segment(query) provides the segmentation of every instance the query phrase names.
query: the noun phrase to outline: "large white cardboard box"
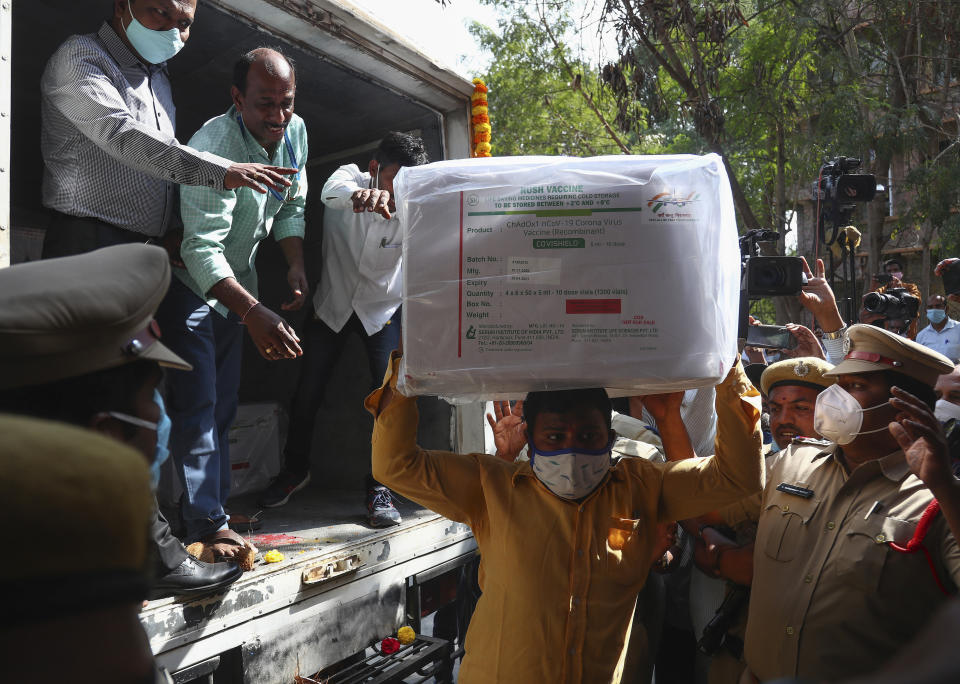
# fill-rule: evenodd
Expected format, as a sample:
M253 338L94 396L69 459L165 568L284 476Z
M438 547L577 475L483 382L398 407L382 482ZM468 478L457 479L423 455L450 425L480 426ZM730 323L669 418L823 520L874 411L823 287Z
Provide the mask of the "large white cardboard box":
M398 212L403 229L403 355L400 391L464 399L519 397L532 390L605 386L618 395L687 389L715 384L723 378L736 355L740 260L732 197L722 159L714 154L703 156L522 157L455 160L402 169L395 182Z

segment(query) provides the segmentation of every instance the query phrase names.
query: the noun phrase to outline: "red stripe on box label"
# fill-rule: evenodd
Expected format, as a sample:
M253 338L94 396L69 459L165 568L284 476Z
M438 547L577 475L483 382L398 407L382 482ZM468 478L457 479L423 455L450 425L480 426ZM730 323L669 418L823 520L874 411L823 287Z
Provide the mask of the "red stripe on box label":
M566 314L621 314L621 299L566 299Z

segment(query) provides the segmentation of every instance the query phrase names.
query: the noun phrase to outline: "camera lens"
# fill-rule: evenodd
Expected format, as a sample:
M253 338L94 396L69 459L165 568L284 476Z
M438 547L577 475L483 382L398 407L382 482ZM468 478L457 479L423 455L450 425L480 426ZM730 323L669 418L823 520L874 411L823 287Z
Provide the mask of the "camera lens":
M871 292L864 299L864 309L871 313L884 314L888 313L888 309L897 304L898 300L894 297L890 295Z
M756 287L766 289L773 289L782 288L786 283L786 274L783 268L777 263L763 262L761 266L753 271L754 279L753 283Z

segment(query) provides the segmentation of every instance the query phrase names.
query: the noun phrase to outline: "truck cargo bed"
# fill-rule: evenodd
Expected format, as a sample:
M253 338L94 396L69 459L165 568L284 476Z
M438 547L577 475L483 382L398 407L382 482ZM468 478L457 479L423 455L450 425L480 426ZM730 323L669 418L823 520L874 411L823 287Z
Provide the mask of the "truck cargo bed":
M239 649L238 677L224 680L267 683L292 682L296 675L313 673L365 648L375 640L393 633L404 621L406 586L420 574L436 574L438 568L453 568L473 558L476 546L470 529L404 500L396 501L404 521L398 526L377 530L366 527L363 492L325 491L310 488L293 497L286 506L262 512L260 529L245 534L259 549L256 565L225 592L193 600L177 597L150 602L140 616L159 663L174 672ZM262 555L273 548L284 554L283 562L266 564ZM252 499L234 501L234 511L255 510Z

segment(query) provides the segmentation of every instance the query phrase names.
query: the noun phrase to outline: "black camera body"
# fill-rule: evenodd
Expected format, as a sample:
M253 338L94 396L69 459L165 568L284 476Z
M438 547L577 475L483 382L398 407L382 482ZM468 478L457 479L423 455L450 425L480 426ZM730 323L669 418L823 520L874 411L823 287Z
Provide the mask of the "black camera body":
M738 337L743 339L747 338L750 300L762 297L799 295L807 281L803 268L803 261L801 257L780 256L760 256L758 243L776 241L780 235L775 230L755 229L749 231L740 238L741 264L740 313L738 327Z
M784 256L756 256L746 259L743 275L742 289L751 297L783 296L798 295L808 280L803 271L802 259L798 257Z
M851 173L861 166L861 159L841 156L825 163L821 168L818 184L824 212L834 225L835 230L833 238L825 243L830 244L836 239L836 229L848 222L855 207L855 203L871 201L876 196L877 190L876 176L869 174Z
M906 326L918 316L920 300L911 294L904 288L889 288L884 293L876 292L868 293L864 299L864 309L869 313L882 315L886 320L895 321L904 321Z

